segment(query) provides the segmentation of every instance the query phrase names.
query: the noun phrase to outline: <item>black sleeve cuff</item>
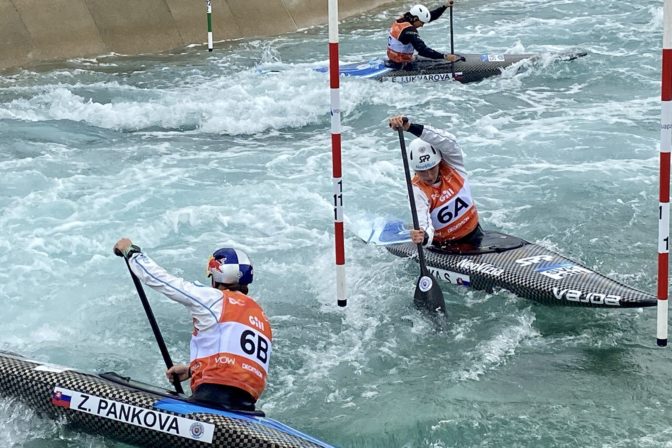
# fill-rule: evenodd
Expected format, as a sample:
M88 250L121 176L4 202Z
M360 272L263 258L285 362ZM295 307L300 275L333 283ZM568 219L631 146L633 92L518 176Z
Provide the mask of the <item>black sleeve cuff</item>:
M136 245L133 245L129 246L124 254L125 259L130 259L133 255L137 253L141 253L142 251L140 247Z
M417 137L421 136L424 129L424 125L421 124L411 123L409 127L408 131Z

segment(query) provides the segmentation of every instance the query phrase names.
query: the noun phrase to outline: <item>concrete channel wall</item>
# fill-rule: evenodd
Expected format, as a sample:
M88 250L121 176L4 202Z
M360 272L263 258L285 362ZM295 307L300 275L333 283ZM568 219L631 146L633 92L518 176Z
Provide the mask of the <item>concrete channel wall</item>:
M204 43L207 39L206 2L194 0L0 0L0 69L28 66L41 62L80 57L90 57L114 52L128 55L159 52L194 44ZM244 37L256 37L276 35L327 22L327 0L212 0L213 33L216 41ZM386 3L391 0L339 0L339 14L341 18L360 13Z

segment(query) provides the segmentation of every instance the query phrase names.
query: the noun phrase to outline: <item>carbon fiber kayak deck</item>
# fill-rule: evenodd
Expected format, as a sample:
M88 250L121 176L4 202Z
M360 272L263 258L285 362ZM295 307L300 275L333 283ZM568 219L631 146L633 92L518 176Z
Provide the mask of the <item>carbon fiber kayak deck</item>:
M487 232L482 244L482 250L466 247L453 247L449 252L431 248L425 251L426 263L436 278L451 283L471 287L478 290L492 291L496 288L503 288L521 297L533 300L544 304L612 308L626 308L656 306L658 300L654 296L622 284L541 246L498 232ZM417 258L417 245L410 243L385 245L387 250L397 256Z
M477 82L489 77L500 75L504 69L524 60L534 60L541 56L533 54L463 54L465 61L451 63L440 60L419 59L415 61L411 70L398 70L388 66L384 60L378 59L341 65L339 68L341 77L359 77L403 83L426 81L438 82L455 80L462 83ZM586 52L564 52L552 57L558 60L572 60L586 55ZM320 67L315 70L322 72L328 72L328 67Z
M500 75L504 69L523 60L535 58L534 54L519 54L515 55L507 54L494 55L490 54L469 54L464 56L466 60L453 63L430 60L419 60L414 63L414 70L395 70L383 74L377 79L401 83L405 83L421 81L432 81L437 82L454 80L462 83L477 82L489 77Z
M110 374L96 375L28 360L19 356L0 351L0 395L19 399L42 415L55 419L64 419L75 429L143 447L174 447L183 448L200 447L267 447L282 448L287 447L327 448L331 446L279 422L255 413L237 412L203 406L189 401L165 390Z

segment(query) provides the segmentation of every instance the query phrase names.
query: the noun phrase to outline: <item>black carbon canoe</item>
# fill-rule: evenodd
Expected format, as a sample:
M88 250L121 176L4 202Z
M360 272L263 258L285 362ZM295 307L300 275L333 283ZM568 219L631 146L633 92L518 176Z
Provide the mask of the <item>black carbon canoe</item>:
M470 287L479 290L491 291L497 288L505 289L521 297L533 300L544 304L612 308L626 308L656 306L656 297L618 282L543 247L503 233L488 231L479 246L459 245L443 250L430 248L425 251L426 263L436 278L451 283ZM385 245L386 249L397 256L417 258L417 245L410 243Z
M341 77L359 77L403 83L426 81L438 82L455 80L464 83L477 82L489 77L500 75L504 69L524 60L534 60L540 58L540 55L530 54L486 54L462 54L466 60L452 63L441 60L418 59L415 63L412 70L396 70L386 65L384 60L377 59L341 65L339 68ZM585 56L587 52L562 52L552 56L556 60L569 61ZM320 67L315 70L322 72L328 72L328 67Z
M478 290L492 291L498 288L507 290L521 297L545 304L591 307L616 308L648 307L657 305L656 297L609 278L581 264L545 248L510 235L493 231L486 231L479 245L455 244L441 249L430 247L424 251L427 266L437 279L453 284L469 287ZM359 228L358 236L368 244L383 246L394 255L417 259L417 245L410 242L409 232L401 219L378 219Z
M143 447L160 447L197 448L214 447L224 448L253 447L282 448L286 447L329 448L327 444L274 420L265 417L262 412L237 412L203 406L189 401L173 392L126 378L113 373L103 374L93 374L29 360L14 354L0 351L0 396L16 398L37 411L40 415L59 420L63 419L75 429Z

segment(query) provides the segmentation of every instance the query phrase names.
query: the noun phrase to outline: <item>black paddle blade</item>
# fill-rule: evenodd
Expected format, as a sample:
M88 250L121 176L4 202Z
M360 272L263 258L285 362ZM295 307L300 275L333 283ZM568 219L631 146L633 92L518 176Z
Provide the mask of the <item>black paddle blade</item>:
M442 291L439 286L437 281L431 273L427 272L418 279L414 296L414 305L418 308L433 312L439 311L445 314L445 303Z

